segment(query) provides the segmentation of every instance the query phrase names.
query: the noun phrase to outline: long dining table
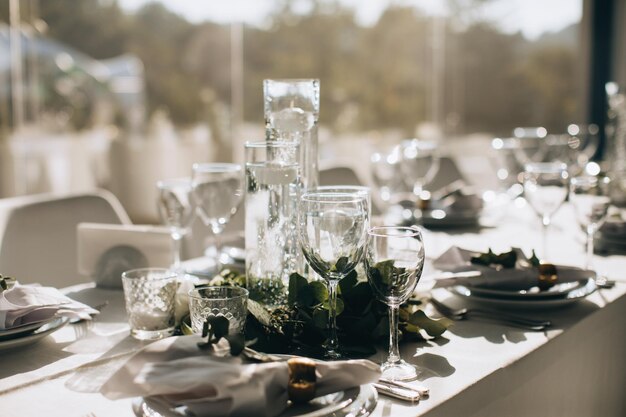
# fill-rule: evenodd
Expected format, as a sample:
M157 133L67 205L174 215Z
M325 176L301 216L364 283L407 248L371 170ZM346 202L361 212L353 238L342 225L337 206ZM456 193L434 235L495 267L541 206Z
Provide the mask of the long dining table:
M595 258L596 269L617 282L613 288L598 290L584 299L560 308L539 309L517 312L530 317L550 320L553 324L545 331L531 331L495 322L470 319L455 322L440 338L401 344L402 356L420 369L417 383L430 388L430 395L416 403L408 403L380 395L372 415L376 417L451 416L626 416L626 327L623 321L626 316L626 255L612 254ZM122 291L97 288L91 282L63 289L69 296L93 306L102 306L102 311L94 320L70 324L34 344L16 349L0 351L0 417L78 416L133 416L132 399L108 400L97 391L104 381L135 352L147 344L130 338ZM540 245L539 222L528 207L512 205L502 212L496 226L465 230L424 231L428 263L452 245L479 251L491 248L497 252L517 246L528 253ZM551 263L582 266L584 262L583 235L575 223L570 207L566 205L556 214L548 239ZM453 306L469 305L467 301L443 288L433 289L432 268L427 268L417 289ZM384 359L385 348L370 359L381 363ZM437 312L429 305L426 313L436 316Z

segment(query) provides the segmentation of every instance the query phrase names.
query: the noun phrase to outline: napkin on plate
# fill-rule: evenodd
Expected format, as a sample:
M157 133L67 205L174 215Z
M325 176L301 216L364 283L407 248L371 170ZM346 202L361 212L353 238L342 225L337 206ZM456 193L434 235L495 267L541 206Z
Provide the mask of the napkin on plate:
M433 266L439 270L454 273L472 271L477 271L478 276L455 278L443 278L436 286L440 287L461 284L484 288L511 291L527 290L537 286L539 271L533 267L521 267L497 269L491 266L472 264L469 259L478 252L452 246L433 262ZM559 282L563 283L576 281L596 275L591 271L569 266L556 265ZM513 248L517 253L518 262L529 261L520 248Z
M56 316L62 316L74 319L90 319L92 314L98 314L98 311L86 305L71 299L55 288L36 285L21 285L17 282L13 287L0 293L0 329L8 329L28 324L45 321Z
M130 358L101 388L101 393L111 399L134 397L148 397L168 410L184 406L196 416L256 416L271 417L280 414L288 405L288 369L286 361L256 364L245 364L238 357L221 357L210 351L198 349L197 343L202 339L198 336L180 336L163 339L149 345ZM316 394L320 396L379 380L380 367L369 360L347 360L331 362L317 362L316 369L317 377Z

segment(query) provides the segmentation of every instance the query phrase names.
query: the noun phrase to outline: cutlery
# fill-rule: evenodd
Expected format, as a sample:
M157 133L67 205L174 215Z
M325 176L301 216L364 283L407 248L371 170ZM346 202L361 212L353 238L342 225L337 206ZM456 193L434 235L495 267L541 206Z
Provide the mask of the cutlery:
M414 386L410 384L399 381L390 380L385 378L380 378L378 382L386 385L390 385L418 392L422 397L429 396L429 388L421 385Z
M494 320L511 325L537 331L543 330L551 325L551 322L547 320L542 320L532 319L512 314L499 311L494 311L472 308L463 308L455 309L444 304L432 297L430 300L433 306L441 313L445 316L453 320L464 320L469 318L469 316L474 316Z
M405 401L416 402L420 400L421 396L419 392L412 390L395 386L388 385L377 383L371 384L375 387L380 394Z

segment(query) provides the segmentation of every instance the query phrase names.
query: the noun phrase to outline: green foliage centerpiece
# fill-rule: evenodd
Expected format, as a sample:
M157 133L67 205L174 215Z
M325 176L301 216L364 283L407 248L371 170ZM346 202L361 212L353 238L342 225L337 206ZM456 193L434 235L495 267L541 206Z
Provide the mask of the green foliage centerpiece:
M310 281L295 272L290 276L287 303L273 308L266 307L252 297L248 302L248 314L245 333L246 344L261 352L295 354L313 357L322 357L324 353L322 345L326 338L326 329L328 324L329 296L325 283L319 281ZM389 333L389 324L387 306L376 300L370 286L365 277L353 271L340 281L337 302L337 320L338 332L343 352L349 357L367 357L375 353L377 342L386 340ZM427 316L421 308L422 300L413 298L400 307L400 328L404 340L418 341L441 336L452 323L446 319L433 320ZM230 270L224 270L211 281L209 285L232 285L245 287L245 276Z

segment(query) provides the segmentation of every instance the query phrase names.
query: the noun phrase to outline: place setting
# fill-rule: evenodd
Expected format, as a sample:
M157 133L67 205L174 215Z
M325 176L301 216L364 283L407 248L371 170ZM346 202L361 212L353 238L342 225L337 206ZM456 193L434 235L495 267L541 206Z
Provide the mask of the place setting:
M370 159L373 180L377 194L376 198L385 209L383 215L385 222L392 224L410 225L417 224L430 229L441 230L476 228L480 226L481 214L484 203L477 190L464 180L452 160L440 156L439 144L436 140L412 139L403 141L388 152L375 152Z
M84 304L69 298L56 289L35 284L29 284L25 285L10 277L4 277L0 276L0 350L9 350L33 344L37 342L71 322L83 320L91 320L99 311Z

